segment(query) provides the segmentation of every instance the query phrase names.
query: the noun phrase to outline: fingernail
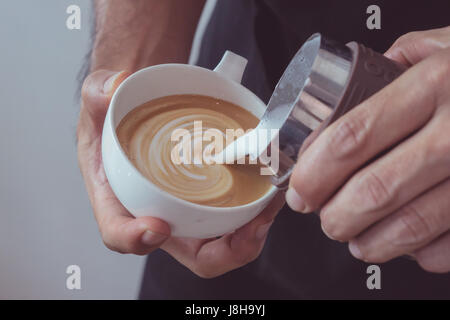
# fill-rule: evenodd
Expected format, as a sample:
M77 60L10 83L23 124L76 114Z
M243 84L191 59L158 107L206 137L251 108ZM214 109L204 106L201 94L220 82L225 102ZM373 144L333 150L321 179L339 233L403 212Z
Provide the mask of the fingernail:
M356 258L360 260L362 259L362 255L360 250L358 246L355 242L349 242L349 250L352 255Z
M332 240L337 240L333 238L325 229L323 225L324 224L321 224L321 228L323 232L328 238Z
M303 200L297 193L294 188L290 187L286 193L286 201L290 208L295 211L300 212L304 212L306 208L305 202Z
M122 72L119 72L114 74L107 79L104 84L103 92L106 94L110 93L114 88L115 81L116 81L119 76Z
M263 240L266 236L273 222L272 220L271 222L264 224L258 227L256 232L256 236L257 240Z
M143 234L141 238L141 242L146 246L154 246L159 244L163 242L167 237L168 236L160 233L156 233L149 230L146 230Z

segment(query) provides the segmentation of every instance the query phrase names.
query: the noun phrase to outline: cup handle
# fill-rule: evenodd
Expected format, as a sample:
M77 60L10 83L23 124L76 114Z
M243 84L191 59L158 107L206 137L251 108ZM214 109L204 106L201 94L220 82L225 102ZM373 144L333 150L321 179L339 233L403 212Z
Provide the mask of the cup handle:
M230 51L226 51L221 60L214 70L216 72L221 74L227 78L241 84L242 77L246 67L248 60L241 56L234 53Z

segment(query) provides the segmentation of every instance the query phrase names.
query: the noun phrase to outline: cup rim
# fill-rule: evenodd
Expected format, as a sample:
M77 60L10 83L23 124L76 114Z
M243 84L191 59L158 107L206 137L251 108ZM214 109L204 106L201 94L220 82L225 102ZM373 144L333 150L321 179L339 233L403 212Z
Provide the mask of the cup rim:
M205 68L193 65L174 63L168 63L151 66L141 69L130 75L118 86L113 95L109 104L108 113L106 120L112 130L112 138L114 142L118 147L120 154L130 166L134 172L136 174L142 178L148 186L161 192L166 196L175 201L183 205L192 207L193 209L206 210L216 210L220 213L232 211L240 211L257 205L263 202L268 198L272 197L273 194L279 192L275 185L271 185L270 187L264 195L253 201L239 206L225 207L218 207L199 204L177 197L166 191L160 188L153 183L140 172L130 160L123 149L118 139L116 129L114 125L115 121L115 111L118 97L127 85L130 80L140 75L140 74L159 69L170 67L189 69L210 74L220 78L226 82L227 84L235 87L246 94L251 96L259 101L264 105L260 98L251 91L241 84L227 78L218 72ZM249 111L242 106L239 106ZM132 110L137 107L136 105Z

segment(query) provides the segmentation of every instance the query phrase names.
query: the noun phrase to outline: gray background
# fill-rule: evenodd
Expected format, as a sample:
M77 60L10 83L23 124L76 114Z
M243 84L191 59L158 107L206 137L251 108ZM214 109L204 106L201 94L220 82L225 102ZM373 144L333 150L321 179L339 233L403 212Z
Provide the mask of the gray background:
M136 297L142 272L144 258L130 255L122 255L114 253L105 248L99 235L77 163L75 133L79 107L75 97L77 85L76 77L89 46L90 17L90 0L1 0L0 38L2 42L0 65L0 93L3 113L0 119L0 148L1 152L0 169L0 299L92 299L131 299ZM73 264L80 265L82 276L82 290L66 290L66 267ZM66 9L70 4L80 5L82 13L81 30L67 30L65 22L67 18ZM214 0L209 2L207 8L212 8ZM196 38L198 42L201 37L199 32ZM195 60L196 49L191 60ZM208 21L204 14L203 21Z

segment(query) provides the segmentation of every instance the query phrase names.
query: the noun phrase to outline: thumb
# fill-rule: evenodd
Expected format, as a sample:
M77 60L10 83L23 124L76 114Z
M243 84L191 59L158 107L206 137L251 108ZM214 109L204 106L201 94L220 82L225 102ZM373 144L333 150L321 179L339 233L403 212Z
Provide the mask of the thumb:
M104 120L111 98L114 92L123 80L128 77L130 73L125 71L120 72L104 70L99 70L89 75L84 81L81 92L82 104L81 112L86 112L97 126L102 124Z

